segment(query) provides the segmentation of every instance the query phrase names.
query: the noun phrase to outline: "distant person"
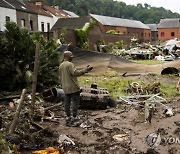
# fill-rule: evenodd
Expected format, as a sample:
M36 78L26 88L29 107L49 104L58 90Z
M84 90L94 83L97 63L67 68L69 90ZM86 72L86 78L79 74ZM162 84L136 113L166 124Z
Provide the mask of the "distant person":
M65 105L66 120L66 125L71 127L72 121L74 121L79 118L78 117L77 115L78 113L78 109L80 98L80 87L78 83L77 77L85 74L86 73L87 73L93 69L93 67L89 65L85 68L81 70L77 70L73 63L72 62L73 56L72 52L68 51L65 51L63 55L64 56L63 61L60 65L59 67L60 83L61 81L62 88L65 94L65 102L64 107ZM72 106L72 115L71 112L71 99L73 103Z

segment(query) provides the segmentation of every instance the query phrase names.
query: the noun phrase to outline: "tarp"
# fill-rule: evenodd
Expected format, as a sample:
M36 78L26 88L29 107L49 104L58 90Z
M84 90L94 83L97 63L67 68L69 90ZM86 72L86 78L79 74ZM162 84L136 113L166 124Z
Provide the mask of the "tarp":
M78 68L83 68L89 65L93 66L92 74L93 73L103 73L110 69L110 70L114 70L122 74L126 72L129 73L154 73L161 74L161 72L164 68L169 67L171 67L180 68L180 60L170 61L172 62L166 62L162 64L152 65L148 65L135 63L128 60L122 57L111 54L108 54L95 51L90 51L70 46L68 49L69 50L73 53L74 57L73 62L76 66Z

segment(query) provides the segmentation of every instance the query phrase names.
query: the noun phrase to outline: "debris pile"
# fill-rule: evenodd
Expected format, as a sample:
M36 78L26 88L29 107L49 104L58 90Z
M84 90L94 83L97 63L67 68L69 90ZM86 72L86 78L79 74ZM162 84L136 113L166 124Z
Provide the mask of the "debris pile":
M144 43L140 44L136 43L130 47L131 48L127 50L123 49L116 51L117 52L111 51L116 55L120 55L127 58L128 59L138 60L141 59L152 59L164 61L171 61L179 57L180 55L180 42L177 38L170 40L164 43L159 44L157 45L153 45L149 43Z
M143 94L141 95L145 94L143 95L148 94L156 94L160 92L160 82L156 82L147 84L147 85L144 83L141 84L137 82L131 82L133 83L129 83L127 87L125 88L125 92L132 94L130 95L139 94Z
M0 114L2 119L1 132L6 135L4 137L7 141L13 144L17 144L18 150L25 150L25 151L41 149L48 147L50 145L54 145L52 146L58 147L59 144L57 140L58 135L57 132L52 132L50 129L52 125L47 124L47 120L52 122L59 123L60 119L58 117L58 121L57 119L49 109L52 109L48 106L52 106L52 105L41 102L36 99L35 106L35 112L33 116L31 114L31 97L30 95L26 95L23 102L24 102L21 109L19 107L21 102L19 101L22 99L13 99L10 101L4 101L7 103L3 105L1 101L0 110ZM16 118L17 112L19 109L19 114Z

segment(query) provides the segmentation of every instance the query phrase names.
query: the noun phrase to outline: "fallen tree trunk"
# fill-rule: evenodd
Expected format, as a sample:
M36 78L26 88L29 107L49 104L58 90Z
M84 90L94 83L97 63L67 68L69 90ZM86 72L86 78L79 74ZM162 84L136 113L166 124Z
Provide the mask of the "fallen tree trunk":
M14 118L9 130L10 135L11 134L14 133L15 128L17 124L18 118L20 114L21 109L25 98L26 90L27 89L23 89L20 99L18 101L18 105Z

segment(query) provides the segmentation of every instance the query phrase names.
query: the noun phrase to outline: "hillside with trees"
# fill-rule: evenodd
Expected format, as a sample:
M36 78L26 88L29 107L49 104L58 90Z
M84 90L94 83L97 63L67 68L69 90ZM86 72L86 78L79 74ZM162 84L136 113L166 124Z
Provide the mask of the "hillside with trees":
M130 19L138 20L146 24L153 23L157 23L163 18L180 18L180 14L176 13L173 13L172 11L164 9L163 7L153 7L147 3L143 4L137 4L136 6L132 5L126 5L126 3L118 1L108 0L44 0L45 3L49 5L59 5L61 9L63 9L71 11L75 13L80 16L85 16L89 13L101 15L116 17Z

